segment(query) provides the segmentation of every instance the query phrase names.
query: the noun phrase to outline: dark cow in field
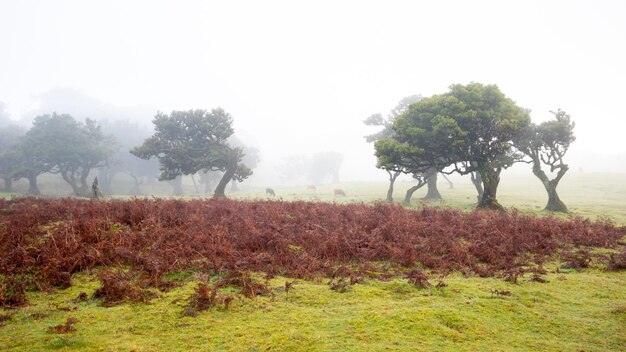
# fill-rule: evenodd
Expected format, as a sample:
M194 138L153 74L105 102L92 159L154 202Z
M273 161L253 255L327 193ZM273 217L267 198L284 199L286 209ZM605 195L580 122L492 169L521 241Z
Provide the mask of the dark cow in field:
M275 196L275 193L273 189L271 188L266 188L266 195L268 196L272 195L270 196Z
M340 196L344 197L346 196L345 192L341 189L334 189L334 196L337 197L335 196Z

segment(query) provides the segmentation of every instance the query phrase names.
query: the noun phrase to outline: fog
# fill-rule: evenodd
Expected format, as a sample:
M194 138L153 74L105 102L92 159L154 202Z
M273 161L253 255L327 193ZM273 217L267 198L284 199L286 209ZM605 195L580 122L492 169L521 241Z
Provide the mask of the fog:
M399 1L387 2L349 1L229 1L0 1L0 101L8 118L27 127L36 115L53 112L68 113L80 120L89 117L103 121L130 120L147 127L157 111L223 108L233 116L237 136L243 143L259 150L260 161L250 182L271 185L279 182L281 163L294 158L312 158L316 153L333 152L342 154L341 181L386 180L386 173L376 169L372 145L363 138L377 129L363 124L364 119L374 113L386 115L403 97L415 94L426 96L445 92L450 84L476 82L496 85L519 105L530 110L534 122L541 122L552 116L548 111L560 108L568 112L576 123L576 139L566 159L573 170L606 171L626 171L626 144L621 141L626 119L623 107L623 85L626 80L626 2L620 1Z

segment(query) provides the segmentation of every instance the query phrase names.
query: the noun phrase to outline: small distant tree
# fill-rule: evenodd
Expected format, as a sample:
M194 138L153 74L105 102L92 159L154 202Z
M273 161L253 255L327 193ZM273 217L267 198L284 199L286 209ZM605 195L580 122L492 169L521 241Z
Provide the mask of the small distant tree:
M563 159L571 144L575 141L574 130L575 124L564 110L559 109L555 112L551 111L554 116L553 120L547 121L537 125L532 123L516 143L516 147L526 156L531 160L533 174L540 180L548 194L548 201L545 209L550 211L563 212L568 212L568 208L560 199L557 192L557 186L569 168ZM542 164L548 166L553 178L551 179L542 168Z
M291 155L283 157L280 162L274 166L274 169L283 182L309 182L313 184L322 184L330 182L335 183L340 182L340 171L343 160L343 154L336 151L325 151L321 152L317 152L310 156L306 155Z
M44 147L38 143L32 143L33 140L27 132L22 141L10 156L9 162L12 163L13 172L12 170L13 180L17 180L23 178L27 179L29 185L28 194L35 195L41 194L37 181L38 176L47 172L50 172L54 165L47 161L44 156L43 151Z
M144 176L148 176L158 177L158 162L155 160L149 161L138 158L130 153L129 149L143 142L143 140L151 135L151 131L146 127L140 125L127 119L122 119L113 121L107 120L101 121L102 128L105 133L114 135L117 139L120 146L110 158L106 166L99 169L98 175L99 187L102 193L107 194L114 194L112 183L117 174L127 174L133 178L134 184L129 193L135 195L141 194L140 186L143 182Z
M343 156L341 153L334 151L326 151L314 153L310 160L310 163L307 174L309 180L315 184L319 184L324 183L330 180L334 183L340 182L340 176L339 172L343 161Z
M158 112L153 121L155 128L155 133L144 141L142 145L132 149L131 153L139 158L148 159L155 157L159 160L161 174L159 180L173 180L180 176L194 174L200 171L220 171L224 173L215 190L215 197L225 197L225 186L232 180L242 181L251 175L251 170L241 162L244 155L243 150L229 145L228 139L234 132L232 126L232 116L220 108L207 111L202 109L183 111L173 111L170 115Z
M38 193L36 182L36 176L46 172L60 173L62 177L72 188L75 195L80 196L90 196L90 185L87 178L92 169L105 166L109 158L114 152L116 145L114 137L103 133L100 127L94 120L86 119L84 123L76 121L71 115L54 113L50 115L42 115L35 118L32 128L27 132L23 140L21 153L23 160L19 174L29 179L31 186L31 193Z
M390 139L394 136L393 125L394 120L404 113L410 105L418 101L422 98L420 95L413 95L402 98L395 108L391 110L386 119L379 112L370 116L363 121L365 125L382 127L382 129L375 133L365 136L366 142L370 143L382 140ZM386 201L393 202L393 197L394 185L397 178L400 174L404 172L402 166L390 164L386 162L382 163L378 162L377 167L387 172L389 176L389 185L386 197ZM421 184L418 188L422 186Z
M282 181L285 182L296 180L303 182L308 170L310 163L310 157L303 155L290 155L282 157L280 162L274 165L274 169L277 174Z
M19 151L20 137L25 133L22 129L16 126L8 126L0 128L0 176L4 182L4 186L3 190L6 192L12 192L12 182L16 174L19 163Z

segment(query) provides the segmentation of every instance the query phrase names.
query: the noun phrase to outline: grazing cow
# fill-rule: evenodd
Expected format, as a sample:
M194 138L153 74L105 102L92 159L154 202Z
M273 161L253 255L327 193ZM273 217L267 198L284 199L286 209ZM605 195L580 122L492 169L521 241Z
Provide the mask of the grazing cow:
M272 195L270 196L275 196L275 193L273 189L271 188L266 188L266 194L267 196Z
M307 190L314 191L314 192L317 191L316 186L314 185L308 185L307 188Z
M334 196L341 196L345 197L346 196L345 192L341 189L334 189Z

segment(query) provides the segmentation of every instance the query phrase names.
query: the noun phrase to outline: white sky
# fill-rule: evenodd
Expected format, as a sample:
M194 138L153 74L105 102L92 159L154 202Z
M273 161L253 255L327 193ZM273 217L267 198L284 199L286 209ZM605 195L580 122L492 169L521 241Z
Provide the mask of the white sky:
M444 92L452 83L494 83L521 106L531 109L535 122L549 118L548 111L563 108L577 122L577 140L571 151L574 165L585 166L609 156L626 157L626 144L622 142L626 118L623 106L626 77L626 1L210 1L0 1L0 102L6 103L14 119L25 117L37 109L39 96L58 87L70 87L107 104L163 110L222 107L234 116L235 125L244 139L252 139L261 151L263 160L258 172L270 172L283 155L331 150L344 153L343 179L386 178L384 173L374 168L373 146L364 142L363 135L373 132L361 122L372 113L387 113L402 97L413 94L431 95ZM153 115L136 116L136 120L150 121Z

